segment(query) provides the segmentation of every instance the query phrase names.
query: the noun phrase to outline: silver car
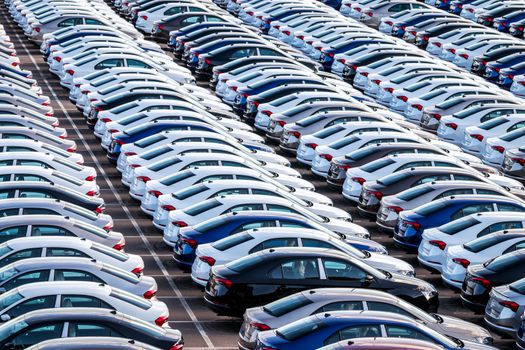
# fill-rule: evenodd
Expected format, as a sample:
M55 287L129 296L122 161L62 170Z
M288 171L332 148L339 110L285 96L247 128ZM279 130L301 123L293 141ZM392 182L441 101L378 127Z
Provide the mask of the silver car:
M516 332L520 327L522 320L522 316L525 311L525 279L521 279L510 284L492 288L489 301L487 303L485 310L485 321L491 330L502 333L505 333L511 336L515 336Z

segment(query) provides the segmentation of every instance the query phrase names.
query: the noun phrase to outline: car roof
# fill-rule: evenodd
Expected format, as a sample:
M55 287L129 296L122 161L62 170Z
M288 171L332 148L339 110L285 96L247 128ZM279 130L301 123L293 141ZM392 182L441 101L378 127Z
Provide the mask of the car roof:
M93 242L84 238L76 237L52 236L46 236L45 240L42 240L42 237L38 236L32 236L26 237L15 238L5 242L5 244L16 251L17 250L24 249L30 247L63 247L61 248L70 247L76 247L76 248L84 246L87 248L90 248Z
M37 268L41 268L46 267L52 269L69 268L71 269L83 267L99 269L104 264L98 262L94 259L75 257L35 257L37 258L25 259L16 261L10 265L15 267L20 272L31 270Z

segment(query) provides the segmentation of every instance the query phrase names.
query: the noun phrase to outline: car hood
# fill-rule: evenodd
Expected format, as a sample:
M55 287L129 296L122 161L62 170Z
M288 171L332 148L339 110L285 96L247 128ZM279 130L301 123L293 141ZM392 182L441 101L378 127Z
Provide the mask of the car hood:
M387 255L375 253L370 253L370 257L364 260L365 263L377 269L384 270L394 273L399 273L402 271L414 271L412 265L400 259Z
M439 315L443 318L443 322L438 325L441 334L447 334L460 339L477 343L480 341L475 338L480 338L492 337L490 333L482 327L455 317Z

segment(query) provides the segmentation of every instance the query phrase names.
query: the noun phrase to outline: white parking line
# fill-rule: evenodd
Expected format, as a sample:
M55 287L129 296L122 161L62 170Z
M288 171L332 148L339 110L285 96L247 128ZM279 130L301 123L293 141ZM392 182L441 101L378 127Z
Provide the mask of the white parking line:
M28 56L41 77L44 83L47 87L79 138L97 167L108 186L123 209L133 226L139 234L143 242L163 274L174 293L179 297L184 308L209 348L217 349L221 349L214 346L211 340L204 329L177 286L176 286L168 272L162 264L161 260L156 254L146 236L125 204L122 198L109 179L107 174L81 133L73 120L55 92L48 82L40 68L19 34L15 32L13 35L19 40L21 46ZM8 24L12 29L16 29L11 20L7 20ZM200 348L185 348L188 349L202 349ZM227 350L232 348L223 348Z

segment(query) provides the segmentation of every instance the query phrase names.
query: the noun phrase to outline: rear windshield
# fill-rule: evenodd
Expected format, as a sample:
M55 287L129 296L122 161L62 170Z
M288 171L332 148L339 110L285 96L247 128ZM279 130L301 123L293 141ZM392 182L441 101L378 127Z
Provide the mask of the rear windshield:
M410 92L413 92L427 86L431 84L431 83L427 81L423 81L415 84L410 85L407 87L403 89Z
M326 118L322 115L315 115L299 120L301 121L296 122L296 125L303 127L306 127L311 125L315 123L324 119Z
M276 332L278 336L289 341L295 340L315 331L325 328L327 324L319 320L315 317L311 317L304 320L298 321L292 323L279 328Z
M476 107L472 107L459 112L453 115L457 118L460 119L464 119L482 110L482 107L478 106L474 106Z
M399 172L397 173L391 174L381 178L376 181L380 184L385 185L383 186L388 186L404 179L410 176L410 174L408 173L403 172Z
M356 136L348 136L330 144L329 147L334 148L332 149L338 150L344 147L356 142L360 140L360 138Z
M439 227L440 231L450 235L452 235L458 232L463 230L474 226L480 223L481 222L477 220L473 217L468 217L468 216L453 221L449 223L443 225Z
M339 125L335 125L335 126L330 127L319 131L313 134L314 137L322 139L326 139L325 138L341 131L345 128Z
M357 150L350 153L345 156L345 158L350 159L356 161L360 160L376 152L377 147L373 146L369 146Z
M162 185L168 186L172 185L178 182L194 176L194 173L190 170L185 170L176 173L165 178L159 181Z
M360 167L360 169L368 173L371 173L376 171L380 169L395 163L395 161L390 158L384 158L373 161L367 164Z
M249 255L233 261L227 264L226 267L232 270L237 272L241 272L256 266L257 265L263 261L263 260L260 254L252 254L250 255Z
M312 303L313 302L302 294L296 294L281 299L268 304L263 307L263 311L275 317L279 317L297 309L303 307Z
M464 249L471 252L477 253L488 248L505 241L509 239L518 237L514 235L512 236L500 234L490 235L476 239L467 243L463 245Z
M172 197L178 200L183 200L190 197L208 190L207 186L203 184L197 184L199 185L194 185L172 193Z
M210 199L212 200L207 200L191 206L184 210L184 213L191 216L195 216L212 209L217 207L221 205L221 203L214 199Z
M205 221L201 223L194 226L193 228L194 230L202 233L207 232L225 224L227 220L224 217L220 216Z
M478 127L484 130L490 130L494 128L507 122L508 122L508 119L501 117L502 118L497 118L483 123Z
M422 185L424 186L419 186L412 188L403 191L397 195L398 198L404 201L409 201L420 196L433 191L433 187L426 185Z
M507 254L496 258L488 262L484 263L484 267L494 272L502 272L508 269L512 269L515 265L519 264L523 264L523 260L524 254L512 254Z
M508 142L513 141L524 136L525 136L525 128L520 128L520 129L510 132L502 136L501 135L501 140Z
M509 287L512 291L522 294L525 294L525 278L524 278L510 284Z
M219 240L213 243L212 247L220 251L224 251L240 244L242 244L253 239L253 238L250 234L246 233L239 233L241 234L236 234Z
M425 216L429 215L438 211L448 206L448 203L445 201L433 201L435 202L428 203L421 206L416 209L415 212L420 215Z

